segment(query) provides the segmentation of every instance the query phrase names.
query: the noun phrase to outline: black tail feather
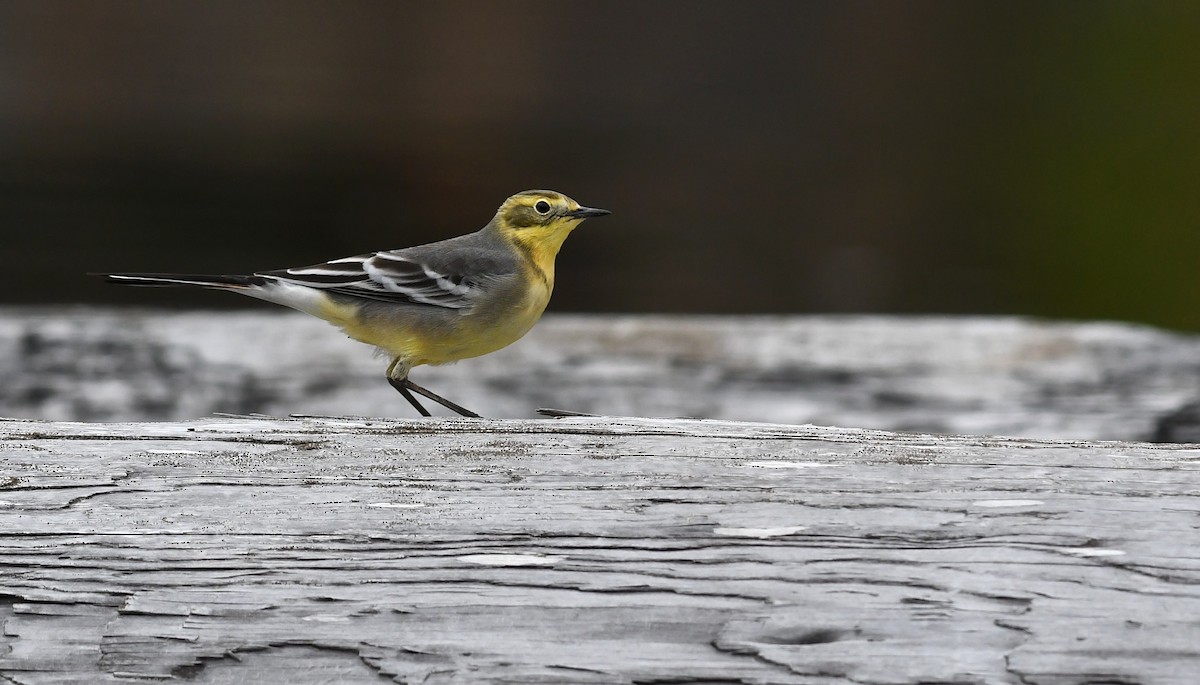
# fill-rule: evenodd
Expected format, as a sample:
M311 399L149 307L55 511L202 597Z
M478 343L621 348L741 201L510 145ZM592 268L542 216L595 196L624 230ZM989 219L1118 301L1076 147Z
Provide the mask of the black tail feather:
M104 278L105 282L122 285L141 287L202 287L219 288L261 286L269 283L267 278L255 275L225 275L158 273L95 273L90 275Z

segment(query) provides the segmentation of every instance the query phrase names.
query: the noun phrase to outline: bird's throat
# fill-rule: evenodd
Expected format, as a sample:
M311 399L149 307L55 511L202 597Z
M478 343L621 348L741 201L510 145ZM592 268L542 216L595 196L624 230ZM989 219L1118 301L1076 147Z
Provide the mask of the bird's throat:
M533 275L538 278L549 288L553 288L555 269L555 259L571 229L566 229L543 235L530 237L515 241L515 245L525 258Z

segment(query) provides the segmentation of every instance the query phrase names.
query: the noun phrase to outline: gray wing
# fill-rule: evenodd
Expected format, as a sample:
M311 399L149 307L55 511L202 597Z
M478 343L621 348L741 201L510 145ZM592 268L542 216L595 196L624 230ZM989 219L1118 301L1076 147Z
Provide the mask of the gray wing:
M498 246L475 245L460 238L407 249L380 252L332 260L321 264L260 273L286 283L306 286L349 297L378 301L422 305L461 310L470 309L487 286L495 280L515 273L517 265L510 252Z

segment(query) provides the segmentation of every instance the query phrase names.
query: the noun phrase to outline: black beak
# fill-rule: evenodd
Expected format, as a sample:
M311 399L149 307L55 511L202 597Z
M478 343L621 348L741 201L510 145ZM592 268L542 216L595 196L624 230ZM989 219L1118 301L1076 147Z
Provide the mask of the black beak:
M585 207L582 206L577 209L567 212L565 216L573 218L583 219L599 217L611 214L609 210Z

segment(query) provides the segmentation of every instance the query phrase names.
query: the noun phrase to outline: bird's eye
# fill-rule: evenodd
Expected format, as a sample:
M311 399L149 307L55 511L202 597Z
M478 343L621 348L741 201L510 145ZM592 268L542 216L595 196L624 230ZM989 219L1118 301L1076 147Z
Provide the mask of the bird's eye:
M547 201L543 200L539 200L534 206L536 212L541 215L545 215L549 213L551 209L551 205Z

